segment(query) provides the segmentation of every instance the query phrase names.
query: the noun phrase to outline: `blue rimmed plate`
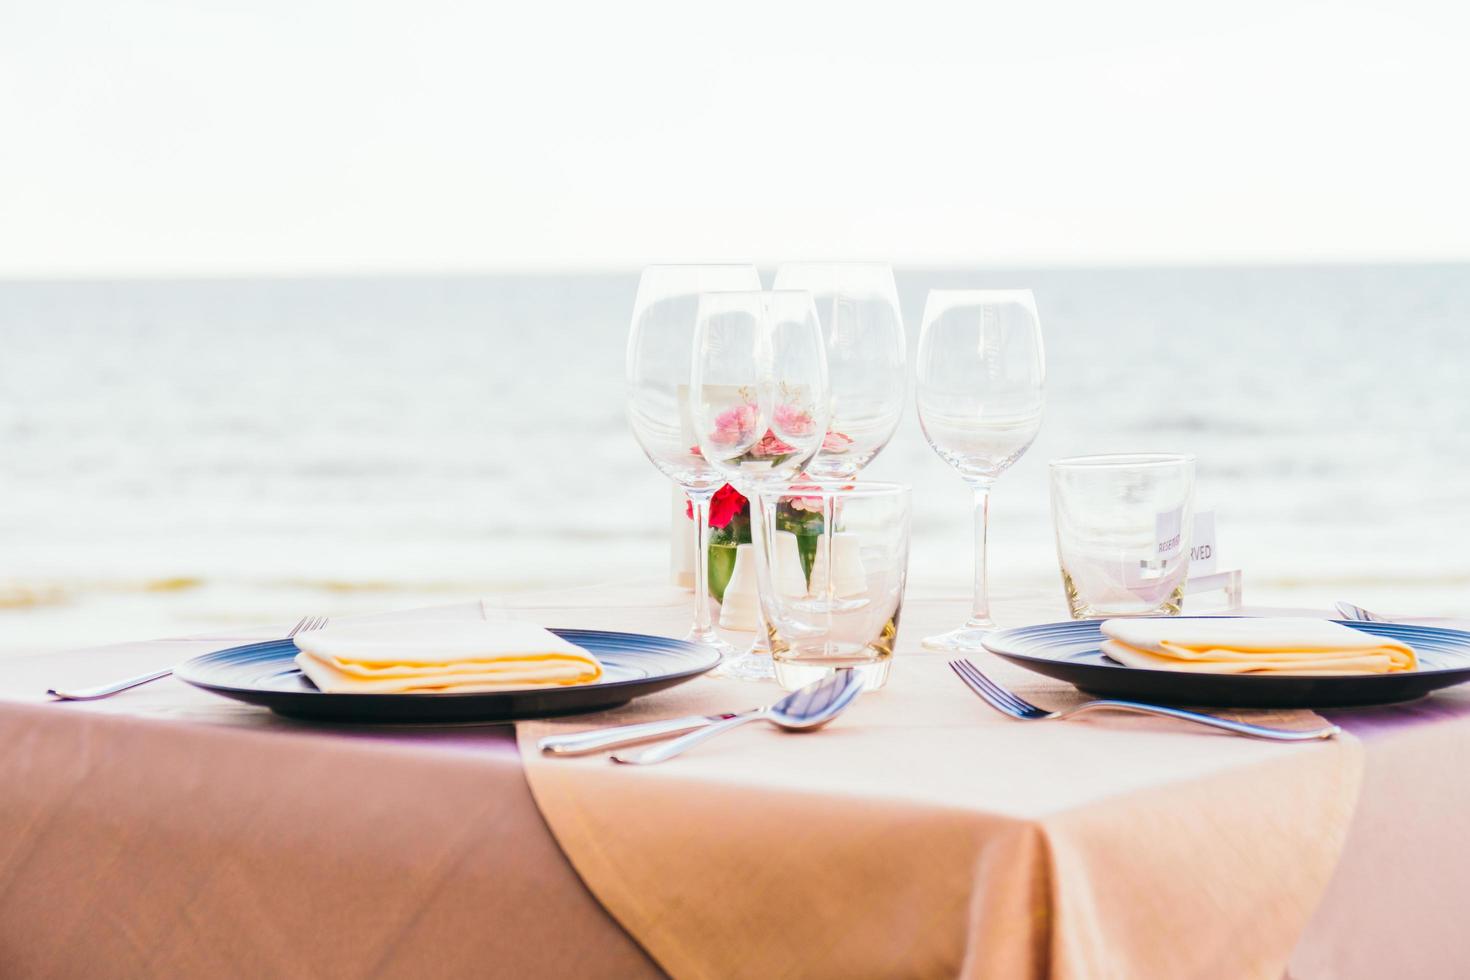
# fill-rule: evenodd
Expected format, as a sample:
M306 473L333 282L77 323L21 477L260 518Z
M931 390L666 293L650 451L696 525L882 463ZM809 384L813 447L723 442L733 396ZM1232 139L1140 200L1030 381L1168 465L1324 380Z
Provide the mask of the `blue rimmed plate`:
M1378 675L1315 676L1252 674L1215 674L1138 668L1122 665L1101 654L1101 620L1081 620L1032 626L995 632L983 641L987 650L1023 667L1067 682L1093 695L1134 700L1204 706L1265 707L1330 707L1381 704L1415 699L1439 689L1470 681L1470 633L1439 627L1337 620L1343 625L1372 634L1404 641L1416 651L1420 664L1415 671Z
M318 690L293 663L297 649L291 640L276 640L217 651L191 659L175 670L175 676L193 685L230 698L266 707L285 717L359 723L406 723L498 721L594 711L620 706L634 698L671 687L705 673L719 662L719 652L702 644L642 634L566 629L551 631L591 653L602 665L604 674L596 683L575 686L464 693L372 694L329 694Z

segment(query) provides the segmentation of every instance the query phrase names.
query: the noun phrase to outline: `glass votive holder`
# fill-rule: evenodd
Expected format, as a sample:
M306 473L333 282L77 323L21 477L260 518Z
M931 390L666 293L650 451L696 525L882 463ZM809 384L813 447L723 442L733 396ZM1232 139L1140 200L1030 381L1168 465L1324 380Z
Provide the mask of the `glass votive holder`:
M1116 454L1061 458L1050 463L1051 501L1062 580L1069 609L1073 619L1180 614L1189 561L1195 465L1194 456L1173 454Z
M765 532L757 557L760 600L772 650L776 678L782 687L792 691L842 668L855 669L865 677L867 691L881 688L887 681L898 628L906 579L910 531L910 492L907 486L887 483L812 483L761 497Z

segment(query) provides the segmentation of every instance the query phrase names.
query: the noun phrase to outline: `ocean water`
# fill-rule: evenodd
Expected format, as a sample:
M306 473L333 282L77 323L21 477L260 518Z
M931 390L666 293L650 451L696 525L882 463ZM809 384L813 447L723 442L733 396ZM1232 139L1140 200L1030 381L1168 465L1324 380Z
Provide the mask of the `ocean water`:
M622 358L637 273L611 275L190 281L0 282L0 650L36 649L191 632L271 619L454 601L492 592L664 576L669 562L670 488L643 457L622 419ZM997 588L1060 589L1046 497L1046 459L1080 452L1178 450L1199 455L1198 504L1216 509L1222 567L1243 568L1247 601L1319 605L1339 597L1400 613L1470 615L1470 266L1424 266L1062 270L900 270L899 285L912 352L928 287L1029 286L1035 290L1048 348L1048 406L1041 438L993 492L992 581ZM911 408L893 442L868 473L915 485L913 582L963 595L970 581L969 494L925 444Z

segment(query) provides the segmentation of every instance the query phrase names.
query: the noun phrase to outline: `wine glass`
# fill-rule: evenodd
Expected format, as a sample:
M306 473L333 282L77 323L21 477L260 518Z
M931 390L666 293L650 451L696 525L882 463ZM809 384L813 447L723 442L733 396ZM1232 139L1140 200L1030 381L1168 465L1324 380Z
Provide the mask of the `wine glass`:
M821 452L808 467L808 473L818 480L851 481L888 444L902 417L908 380L905 369L906 342L893 271L887 263L805 262L781 264L775 276L774 288L806 290L812 294L825 338L833 416ZM839 496L822 495L823 527L836 527ZM828 534L821 539L826 563L832 563L836 538Z
M905 335L892 268L884 263L815 262L782 264L774 279L775 290L803 290L811 293L825 339L832 416L822 450L807 470L817 480L850 480L881 451L893 435L902 416L907 385Z
M688 384L700 294L717 290L759 290L759 274L753 265L653 265L643 271L635 301L627 349L625 375L626 409L632 431L646 455L663 474L680 486L690 499L696 542L694 569L695 606L694 623L685 639L714 646L725 656L733 655L735 648L721 639L712 627L708 586L709 500L726 478L706 462L697 449L688 407Z
M810 294L795 291L707 293L701 297L690 374L690 413L699 448L705 460L746 496L750 506L752 543L757 554L774 527L764 496L788 487L821 448L829 418L829 396L824 342ZM749 679L773 678L772 659L758 641L754 650L720 667L723 675ZM757 588L765 591L771 586L757 561ZM768 633L763 620L757 637Z
M1044 403L1045 358L1039 320L1031 290L933 290L928 294L918 348L916 398L920 423L929 444L973 488L975 504L975 569L973 610L970 619L960 628L923 640L925 648L948 650L978 649L985 634L995 626L990 616L986 569L986 539L989 491L995 480L1026 452L1039 431Z

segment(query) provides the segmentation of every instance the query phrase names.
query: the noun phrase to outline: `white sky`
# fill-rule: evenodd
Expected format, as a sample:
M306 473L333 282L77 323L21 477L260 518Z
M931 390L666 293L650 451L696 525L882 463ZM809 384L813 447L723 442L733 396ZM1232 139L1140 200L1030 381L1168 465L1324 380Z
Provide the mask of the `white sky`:
M1459 2L1093 0L993 3L618 3L319 0L0 0L0 275L223 274L634 267L657 259L871 257L905 264L1470 259L1470 5Z

